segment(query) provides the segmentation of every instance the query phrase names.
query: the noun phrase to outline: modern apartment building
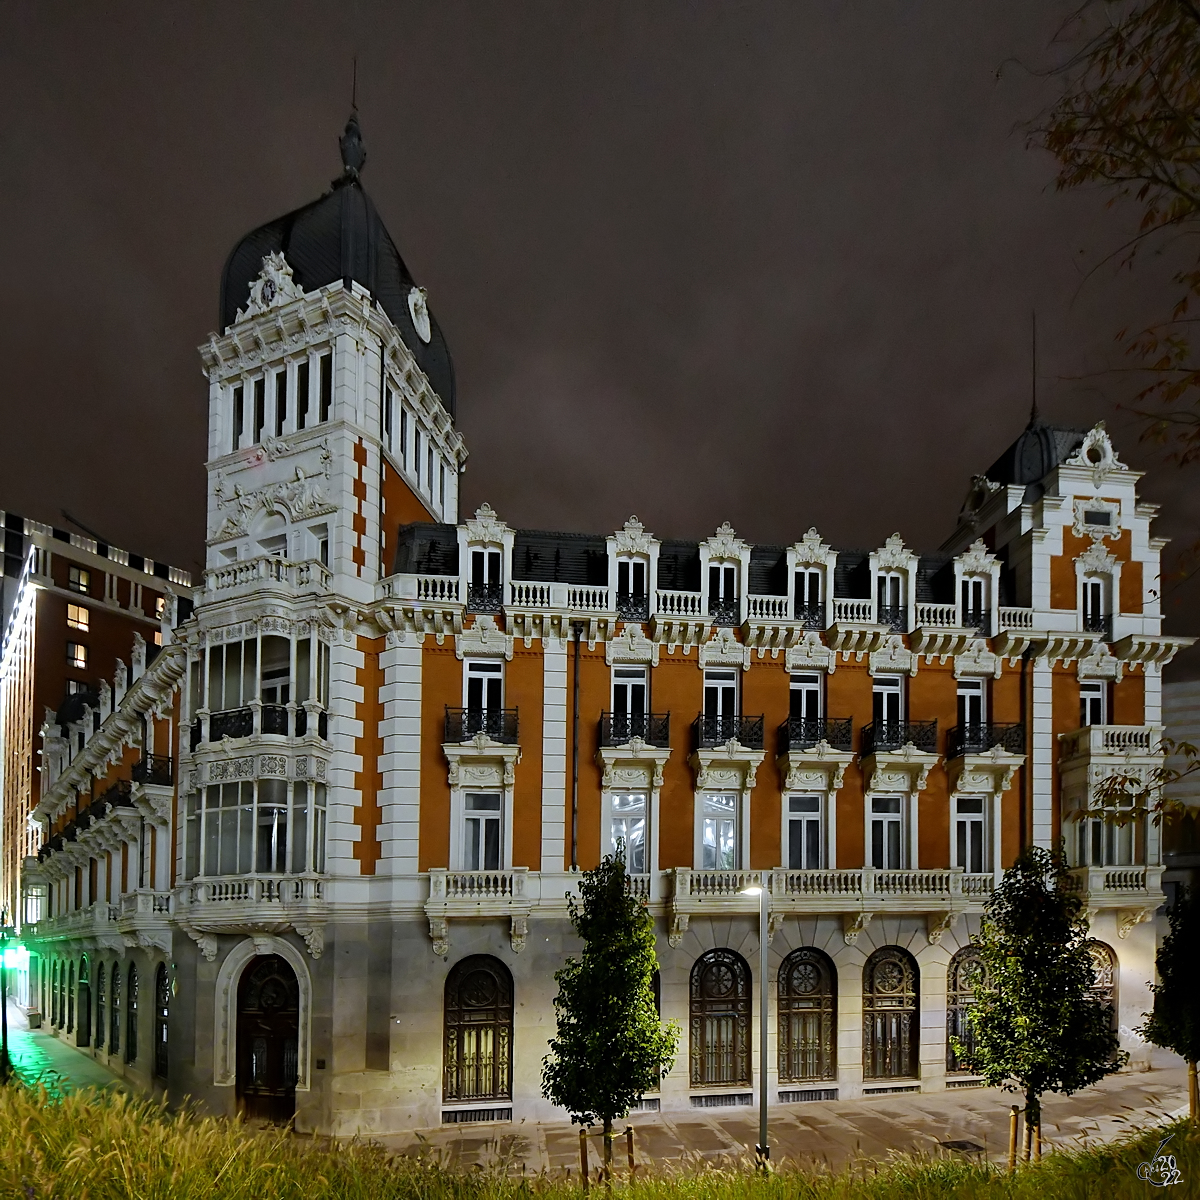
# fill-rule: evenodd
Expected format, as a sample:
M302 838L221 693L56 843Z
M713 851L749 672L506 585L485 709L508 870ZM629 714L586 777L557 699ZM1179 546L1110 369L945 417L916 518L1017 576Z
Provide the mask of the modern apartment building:
M941 550L919 554L897 534L866 551L833 547L813 528L786 545L752 545L726 524L701 542L663 539L634 517L596 536L512 528L486 504L464 519L457 496L466 449L455 424L454 377L443 336L361 184L362 146L355 118L342 136L343 173L320 200L250 233L233 251L222 279L220 328L200 350L209 385L208 565L192 611L164 623L163 646L88 705L47 715L35 812L42 834L22 877L41 1005L59 1034L148 1087L335 1135L561 1116L540 1096L539 1073L553 1019L554 972L574 946L565 903L579 875L618 845L658 927L660 1011L684 1029L680 1057L647 1109L746 1105L763 1070L778 1103L974 1086L949 1044L972 1000L974 934L987 896L1022 845L1065 841L1092 920L1098 986L1125 1027L1148 1008L1162 872L1158 830L1078 816L1096 782L1117 770L1147 772L1160 761L1162 668L1186 639L1162 635L1154 515L1104 429L1054 429L1035 416L991 467L978 474ZM757 999L758 900L742 892L754 883L770 891L770 1004ZM757 1031L765 1019L772 1049L760 1062Z

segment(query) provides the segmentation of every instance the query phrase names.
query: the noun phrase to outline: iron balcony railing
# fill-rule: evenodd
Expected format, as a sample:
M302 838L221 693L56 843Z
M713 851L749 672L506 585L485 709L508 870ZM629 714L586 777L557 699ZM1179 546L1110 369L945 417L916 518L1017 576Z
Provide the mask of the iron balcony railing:
M670 748L669 734L670 713L620 713L602 712L600 727L600 745L607 747L625 745L634 738L638 738L647 744L661 748Z
M986 607L981 609L965 609L962 614L962 624L964 628L973 628L983 636L990 636L992 620L992 611Z
M481 733L495 741L506 744L516 744L518 740L518 708L467 709L445 706L445 742L452 743L467 741Z
M1100 633L1106 641L1112 642L1113 615L1089 612L1083 615L1083 628L1085 632L1091 632Z
M737 598L723 599L710 595L709 602L709 614L715 624L723 626L735 626L740 624L740 602Z
M253 729L253 710L247 707L237 709L215 712L209 716L209 741L220 741L223 737L238 738L251 736Z
M903 633L907 632L907 611L905 605L877 605L877 623L889 627L893 632Z
M145 754L131 769L132 781L144 784L170 786L174 781L174 765L171 756Z
M649 595L642 593L617 592L616 609L619 616L622 620L644 622L649 620Z
M985 753L996 747L1014 754L1023 754L1025 750L1025 732L1022 723L997 724L991 723L977 723L964 725L955 725L947 731L947 757L952 758L968 753Z
M898 750L911 743L917 750L936 754L937 736L937 720L925 721L875 721L862 728L861 753L865 756L880 751Z
M764 716L726 715L699 714L693 725L696 746L700 748L720 746L733 740L750 749L764 749Z
M793 717L782 723L778 728L779 752L812 748L824 740L834 749L848 751L852 746L852 718L797 718Z
M308 732L309 726L309 712L303 708L298 708L296 712L295 728L297 737L305 736ZM316 733L318 737L324 740L328 740L328 713L324 709L317 712Z
M503 606L503 588L501 583L470 583L467 589L466 610L477 613L499 613Z
M260 712L260 725L262 734L287 735L289 731L288 710L286 705L272 704L262 704Z
M795 620L803 628L808 629L821 630L825 628L825 606L819 602L806 603L797 601L795 607Z

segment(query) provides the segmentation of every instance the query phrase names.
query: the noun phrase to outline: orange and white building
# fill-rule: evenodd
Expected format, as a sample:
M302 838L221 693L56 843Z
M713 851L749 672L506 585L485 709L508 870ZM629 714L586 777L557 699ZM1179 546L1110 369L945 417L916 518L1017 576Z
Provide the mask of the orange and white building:
M747 1104L764 1069L777 1103L973 1086L948 1044L972 999L972 935L990 891L1022 845L1065 841L1092 920L1100 986L1126 1031L1149 1005L1162 871L1158 830L1076 817L1096 782L1116 770L1149 771L1160 761L1161 669L1187 640L1162 635L1154 514L1104 429L1053 429L1036 418L971 488L941 550L921 554L896 534L874 549L848 550L799 528L791 545L753 545L725 524L702 542L669 540L633 517L597 535L514 529L488 506L460 514L459 482L465 459L446 342L361 184L362 146L354 118L342 138L343 174L319 201L252 232L232 251L222 283L220 329L200 349L209 388L207 569L192 612L164 625L164 645L93 710L46 717L36 808L42 845L25 863L26 937L37 956L40 1006L59 1034L150 1087L337 1135L557 1116L538 1085L553 1018L554 972L575 947L565 904L580 875L619 845L658 926L660 1011L684 1030L678 1061L647 1109ZM770 891L770 1005L758 1009L758 900L742 890L758 883ZM767 1020L772 1053L759 1062L757 1027Z

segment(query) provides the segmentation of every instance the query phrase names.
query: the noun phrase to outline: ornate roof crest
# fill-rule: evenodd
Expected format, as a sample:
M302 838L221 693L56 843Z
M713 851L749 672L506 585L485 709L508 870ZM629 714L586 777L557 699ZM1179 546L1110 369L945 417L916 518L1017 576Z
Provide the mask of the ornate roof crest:
M1105 428L1105 421L1100 421L1088 432L1076 453L1067 459L1064 466L1091 468L1094 487L1099 487L1107 475L1113 471L1124 471L1129 469L1117 456Z
M981 539L977 539L959 558L963 573L989 574L998 560L989 550Z
M824 543L815 527L810 527L801 540L794 545L797 565L823 565L827 563L831 548L828 544Z
M738 537L729 523L725 521L707 541L706 544L712 557L739 559L744 551L748 549L748 545Z
M490 542L501 543L509 528L499 517L489 503L485 502L477 509L473 519L468 519L464 524L469 542Z
M257 315L303 296L303 290L295 283L291 266L280 252L274 251L263 257L260 275L251 285L249 302L246 308L238 310L236 319L240 322L244 317Z
M615 549L618 554L649 554L655 541L652 535L646 532L644 526L634 514L625 522L622 530L615 532Z
M876 552L876 558L877 566L882 569L904 570L911 566L916 557L905 545L903 538L899 533L895 533L886 540L883 548Z

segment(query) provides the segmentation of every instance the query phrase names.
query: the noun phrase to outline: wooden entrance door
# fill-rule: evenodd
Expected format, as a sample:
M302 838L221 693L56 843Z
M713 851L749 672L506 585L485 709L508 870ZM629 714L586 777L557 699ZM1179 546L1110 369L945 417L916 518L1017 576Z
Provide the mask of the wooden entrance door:
M294 970L284 959L276 955L257 957L243 972L238 989L237 1046L237 1089L239 1109L247 1118L286 1124L294 1115L298 1059L299 990Z

